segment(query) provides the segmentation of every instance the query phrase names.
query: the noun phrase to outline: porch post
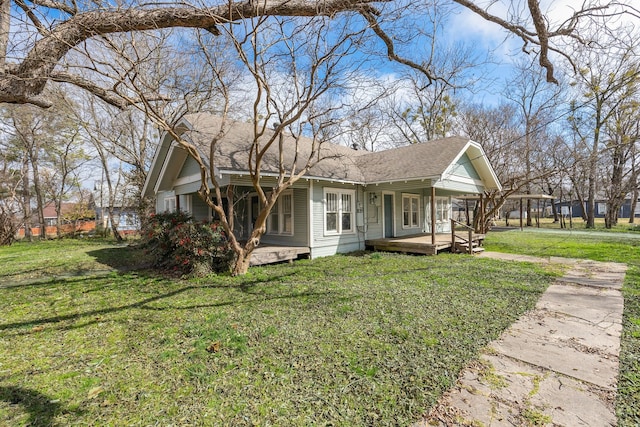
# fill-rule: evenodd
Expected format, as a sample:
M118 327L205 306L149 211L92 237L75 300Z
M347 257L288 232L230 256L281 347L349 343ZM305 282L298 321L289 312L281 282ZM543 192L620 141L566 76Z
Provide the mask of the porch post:
M485 211L483 193L479 193L479 216L478 229L481 233L485 233L486 231L485 226L486 228Z
M432 185L431 190L431 202L430 206L431 212L431 240L433 245L437 244L436 243L436 203L435 199L436 195L436 189Z
M520 213L519 211L520 216L519 221L520 219L520 231L524 230L523 229L523 211L522 213L523 207L523 200L524 199L520 198L520 206L519 204Z

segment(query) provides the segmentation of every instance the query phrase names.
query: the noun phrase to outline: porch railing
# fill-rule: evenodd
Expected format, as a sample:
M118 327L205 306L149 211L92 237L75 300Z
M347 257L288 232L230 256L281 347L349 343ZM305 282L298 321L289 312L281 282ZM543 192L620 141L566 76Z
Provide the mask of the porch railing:
M452 250L458 250L459 247L466 247L468 253L473 255L474 241L474 229L466 224L459 222L451 218L451 240ZM459 229L463 234L461 235L458 233Z

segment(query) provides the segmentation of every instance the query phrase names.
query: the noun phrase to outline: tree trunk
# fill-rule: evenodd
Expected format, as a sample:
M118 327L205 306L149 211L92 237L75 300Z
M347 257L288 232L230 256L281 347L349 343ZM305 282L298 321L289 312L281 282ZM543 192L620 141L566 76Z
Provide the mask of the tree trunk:
M244 250L242 250L240 254L236 253L236 258L234 266L232 270L232 276L242 275L246 274L250 266L251 253L254 251L249 252Z
M635 222L635 213L637 205L639 194L639 190L637 186L633 191L632 194L632 198L631 202L630 213L629 224L634 224Z
M38 167L38 158L37 153L33 153L31 156L32 169L33 173L33 182L34 190L36 197L37 210L38 218L40 225L40 238L46 239L46 225L44 215L44 200L40 183Z
M62 224L61 203L61 199L59 199L59 200L55 202L56 220L56 234L58 238L62 238Z
M121 242L124 240L121 234L118 229L118 224L116 224L114 217L114 211L113 204L110 197L109 208L108 206L109 219L110 227L114 237L115 238L117 242Z
M588 190L586 220L586 228L595 228L595 204L596 190L597 170L599 154L599 146L601 123L602 101L597 99L595 123L592 148L589 157L588 186Z
M27 156L25 156L22 167L22 187L23 185L22 196L24 217L25 237L28 241L33 241L32 228L32 224L31 195L30 186L28 160Z
M6 57L10 34L10 24L11 0L0 0L0 73L4 74L6 66Z

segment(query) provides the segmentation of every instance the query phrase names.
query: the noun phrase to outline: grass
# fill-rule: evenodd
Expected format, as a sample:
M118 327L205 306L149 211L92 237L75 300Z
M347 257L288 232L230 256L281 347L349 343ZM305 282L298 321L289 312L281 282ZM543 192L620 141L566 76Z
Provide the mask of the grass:
M609 236L598 233L594 234L584 233L555 233L510 231L501 233L490 233L486 241L486 248L491 250L540 256L554 256L578 258L626 263L628 268L623 289L624 300L623 325L620 359L620 370L616 408L620 426L640 426L640 362L640 238L634 238L613 233Z
M633 224L629 224L629 218L619 218L618 224L609 229L606 230L604 218L595 218L595 231L600 231L624 233L634 232L640 234L640 219L637 218ZM556 222L551 218L539 218L539 228L544 229L553 229L560 230L561 228L560 222ZM580 217L574 217L572 225L568 219L566 219L566 225L567 229L576 230L585 230L585 226L586 222ZM511 218L509 221L509 227L519 227L520 223L519 218ZM505 219L496 220L496 226L505 226L506 224ZM532 216L532 227L537 227L536 217ZM523 224L526 228L526 217L523 221Z
M333 257L251 269L247 276L176 280L130 269L142 257L134 249L97 242L61 241L0 248L0 384L0 425L407 425L417 420L456 379L460 369L525 311L533 307L554 276L528 263L507 263L461 256L418 257L375 253Z

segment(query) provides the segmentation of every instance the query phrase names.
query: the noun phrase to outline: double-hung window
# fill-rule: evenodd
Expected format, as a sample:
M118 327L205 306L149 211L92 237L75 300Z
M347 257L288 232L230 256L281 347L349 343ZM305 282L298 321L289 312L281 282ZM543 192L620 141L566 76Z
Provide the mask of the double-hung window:
M289 190L282 193L273 207L269 215L267 226L267 230L268 234L293 235L293 192Z
M403 194L402 197L403 224L403 228L416 228L420 226L420 217L419 208L420 204L418 195L408 194Z
M164 212L168 213L172 213L176 211L176 199L175 195L170 197L166 197L164 200Z
M325 189L325 234L340 234L353 233L355 230L354 226L355 198L355 190Z

